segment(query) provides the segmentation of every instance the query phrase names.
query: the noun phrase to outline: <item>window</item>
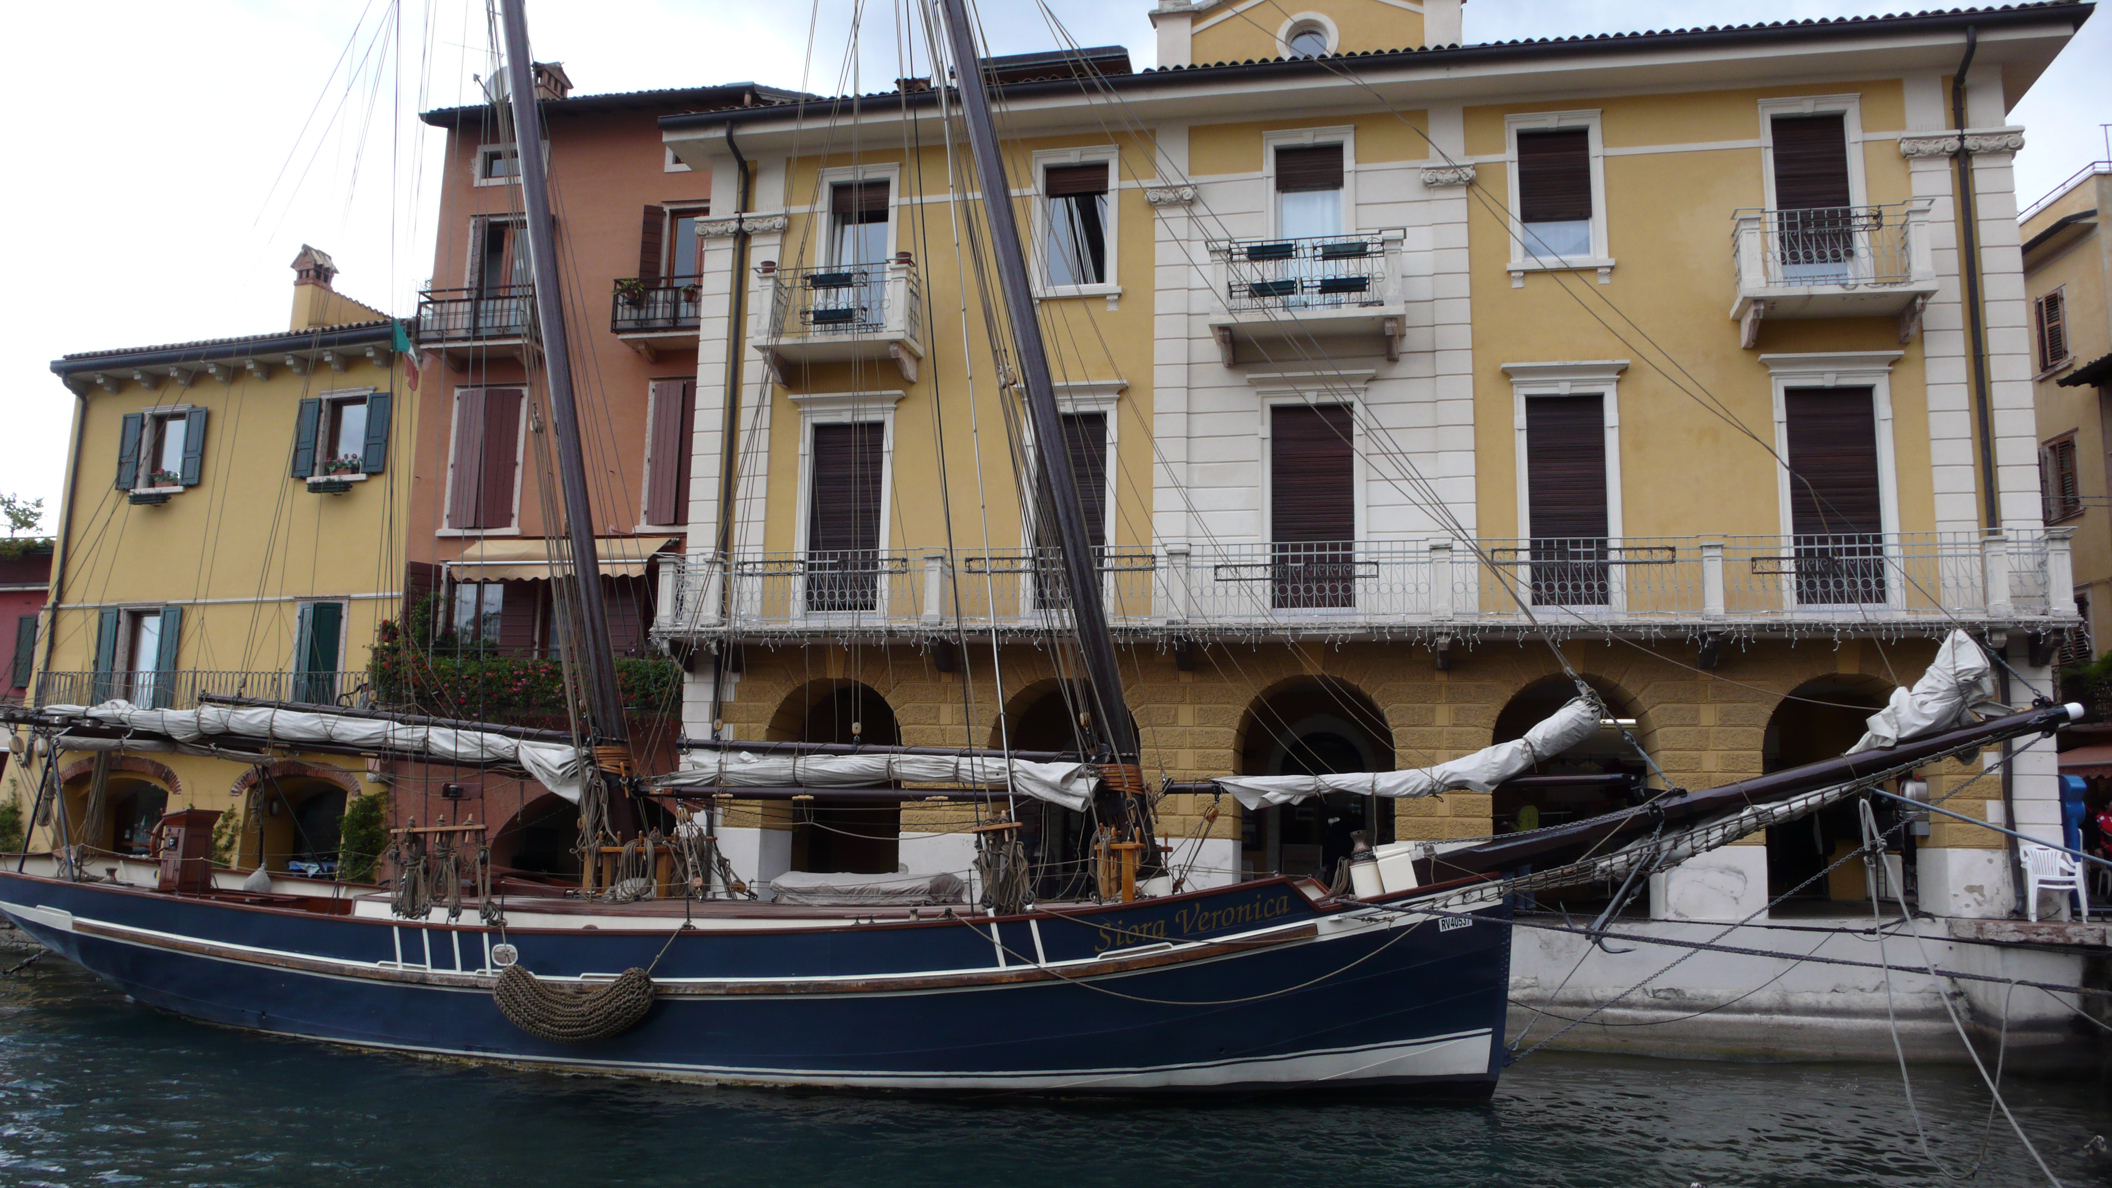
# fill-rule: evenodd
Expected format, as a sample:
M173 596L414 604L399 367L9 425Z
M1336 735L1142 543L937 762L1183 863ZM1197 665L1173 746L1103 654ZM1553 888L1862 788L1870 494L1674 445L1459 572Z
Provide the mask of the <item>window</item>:
M476 163L475 184L480 186L512 184L518 181L520 174L520 160L514 144L483 146L479 148Z
M455 585L451 624L459 642L498 644L501 636L505 609L504 584L496 582L462 582Z
M834 184L830 190L832 264L845 267L884 264L888 256L889 226L889 183L886 179Z
M1850 280L1856 258L1856 243L1859 226L1851 190L1845 114L1835 112L1803 115L1773 115L1770 120L1770 158L1774 187L1775 244L1783 280L1795 283L1843 283Z
M291 473L298 478L382 473L385 469L391 404L391 394L368 391L349 394L331 394L302 400L298 410Z
M1331 41L1327 28L1316 20L1302 20L1294 23L1286 30L1281 39L1289 57L1312 57L1327 54L1331 49Z
M1049 166L1044 172L1045 248L1049 285L1059 288L1111 284L1109 265L1110 162L1097 162Z
M452 530L504 530L513 528L523 392L514 388L465 389L457 393L447 505L446 526Z
M2042 515L2045 522L2051 523L2079 514L2083 511L2078 472L2075 433L2071 431L2041 446L2040 452L2040 472L2042 491Z
M38 616L34 614L18 616L10 683L12 688L26 688L32 673L38 629Z
M663 154L663 172L692 172L692 167L675 156L671 147L664 147Z
M2065 288L2057 288L2033 300L2033 323L2036 334L2038 371L2045 372L2057 368L2069 359L2069 346L2066 339L2065 318Z
M207 411L201 408L180 408L126 414L121 421L119 451L115 488L121 490L191 486L200 482Z
M1059 413L1072 479L1078 496L1088 544L1099 567L1107 543L1110 496L1108 478L1109 419L1105 411ZM1068 607L1067 580L1058 554L1043 550L1034 568L1037 604L1046 607ZM1054 545L1057 534L1052 508L1040 526L1039 536L1045 545Z
M696 209L670 211L668 226L668 243L666 275L670 284L682 285L694 282L701 274L699 222L708 216L708 211Z
M1524 230L1524 254L1545 260L1590 258L1594 256L1593 223L1595 211L1590 130L1582 126L1543 130L1521 130L1516 133L1517 218Z
M1277 233L1286 238L1311 238L1341 235L1343 228L1344 151L1342 143L1305 146L1279 146L1274 149Z
M678 526L687 524L691 444L693 433L695 381L691 379L653 380L650 389L650 422L646 464L647 484L645 519L648 524Z
M317 602L300 605L298 615L294 661L293 701L314 704L331 704L336 701L345 605L337 602Z
M1791 565L1797 602L1801 605L1885 603L1888 591L1883 548L1884 516L1874 401L1869 387L1791 388L1783 392L1793 542Z
M818 423L812 426L810 503L805 564L807 610L818 612L876 610L886 429L882 422Z
M105 609L99 613L95 660L95 700L101 701L119 697L141 707L166 708L171 704L183 611L179 605L147 608Z
M696 281L700 274L700 242L697 229L699 221L709 214L705 209L669 209L656 203L643 206L637 278L648 288L682 286Z
M1354 606L1355 474L1352 407L1347 405L1310 406L1297 404L1270 407L1270 491L1273 607L1280 608L1342 608Z
M1530 587L1535 605L1600 606L1611 603L1608 560L1609 522L1605 394L1538 395L1525 400L1526 521L1529 532Z

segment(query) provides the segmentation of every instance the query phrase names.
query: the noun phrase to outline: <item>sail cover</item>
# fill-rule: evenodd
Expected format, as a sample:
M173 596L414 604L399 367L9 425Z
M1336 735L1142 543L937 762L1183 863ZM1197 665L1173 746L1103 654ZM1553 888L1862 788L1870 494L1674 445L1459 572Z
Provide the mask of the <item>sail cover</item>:
M565 744L519 740L496 733L281 708L206 704L187 710L146 709L120 699L90 707L59 705L46 707L44 713L83 719L104 726L152 732L183 743L228 736L277 743L327 743L335 746L414 754L441 760L475 765L508 764L520 767L551 791L577 804L590 770L578 749Z
M652 780L661 789L732 787L814 787L873 788L900 781L988 786L1008 784L1014 792L1082 811L1091 801L1095 772L1083 762L1031 762L994 756L916 755L894 753L781 755L736 751L685 754L681 771Z
M1911 689L1894 689L1887 707L1866 719L1867 732L1847 753L1851 754L1895 746L1900 742L1971 722L1972 708L1995 697L1996 687L1990 659L1964 630L1954 630L1945 640L1933 662Z
M1401 798L1421 797L1454 790L1484 792L1587 739L1600 728L1600 709L1580 696L1528 730L1522 739L1500 743L1455 760L1425 768L1385 772L1309 775L1219 777L1214 782L1234 795L1246 809L1287 804L1306 798L1335 792Z

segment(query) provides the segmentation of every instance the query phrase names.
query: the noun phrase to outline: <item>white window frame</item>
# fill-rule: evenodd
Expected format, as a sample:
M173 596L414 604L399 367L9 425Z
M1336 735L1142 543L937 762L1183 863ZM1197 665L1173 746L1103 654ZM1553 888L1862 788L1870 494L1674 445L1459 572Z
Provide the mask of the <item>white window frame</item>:
M1259 422L1257 434L1260 444L1261 499L1258 514L1260 529L1258 543L1265 546L1273 543L1273 410L1278 407L1314 407L1347 405L1352 413L1352 435L1353 543L1368 540L1367 503L1366 395L1360 383L1347 389L1337 386L1311 393L1263 390L1259 403ZM1326 608L1330 612L1338 613L1347 608Z
M181 458L176 471L180 479L176 484L156 485L148 481L156 466L161 444L161 424L171 420L188 420L189 415L197 406L189 404L167 406L154 406L140 410L143 415L136 472L129 490L139 493L179 493L186 489L181 482Z
M1862 604L1903 607L1906 591L1901 569L1898 476L1889 381L1892 369L1905 353L1897 350L1870 352L1763 353L1758 358L1770 371L1774 424L1779 530L1784 555L1791 555L1795 538L1785 395L1790 388L1870 388L1880 496L1880 524L1886 555L1886 604ZM1796 606L1794 575L1783 576L1783 606ZM1825 604L1830 609L1859 604Z
M1620 550L1624 535L1618 382L1630 364L1628 359L1502 363L1501 370L1510 378L1514 395L1514 462L1517 538L1522 542L1532 539L1528 453L1527 401L1536 397L1601 396L1605 455L1607 542L1609 553ZM1608 603L1603 607L1578 608L1587 611L1620 612L1625 606L1625 573L1622 565L1608 565ZM1520 569L1522 579L1530 568L1521 560Z
M315 453L311 478L327 478L333 481L363 481L368 477L363 471L347 474L325 475L322 468L325 461L338 455L325 452L324 443L334 425L333 415L341 405L353 402L368 403L379 389L368 387L327 391L318 394L321 405ZM364 442L361 455L364 464Z
M1508 267L1514 288L1523 286L1526 272L1597 270L1600 284L1609 284L1615 261L1610 255L1607 190L1604 175L1604 152L1601 113L1598 109L1510 114L1505 119L1505 169L1507 181L1507 217L1512 253ZM1528 247L1520 212L1520 199L1517 138L1520 132L1583 128L1587 130L1593 205L1591 224L1592 249L1590 257L1552 260L1534 256Z
M1128 386L1126 380L1053 382L1059 415L1102 414L1105 418L1103 478L1107 485L1103 509L1103 536L1110 553L1122 550L1116 534L1120 524L1118 456L1120 396ZM1028 492L1030 500L1039 500L1038 452L1031 423L1022 430L1030 464ZM1041 608L1038 600L1039 586L1025 574L1020 594L1021 607L1028 613L1037 613ZM1024 525L1023 550L1031 548L1041 508L1030 504L1030 514ZM1103 598L1112 598L1114 574L1103 574L1102 586Z
M111 672L113 685L121 680L128 689L138 670L133 654L139 619L149 616L161 619L166 604L124 606L120 608L118 641L114 653Z
M827 267L841 263L833 258L838 247L831 209L833 190L836 185L885 180L888 184L888 203L886 261L893 261L898 251L898 215L901 208L900 166L892 162L857 166L824 168L818 171L815 211L827 230L819 250L826 259L817 262Z
M533 412L529 386L524 380L521 384L493 383L456 386L449 404L449 449L441 521L434 534L445 537L521 537L520 508L524 476L524 456L526 435ZM517 387L524 393L517 428L511 524L508 528L456 528L446 526L452 511L453 480L458 450L459 404L460 398L465 392Z
M1333 54L1339 52L1341 44L1339 28L1327 14L1315 11L1305 11L1292 14L1279 25L1275 35L1276 46L1280 57L1289 58L1302 57L1291 48L1290 40L1296 28L1306 25L1316 25L1324 35L1327 43L1326 53Z
M1033 277L1036 297L1059 298L1101 296L1116 298L1123 292L1119 280L1120 185L1118 147L1111 145L1036 152L1032 156L1034 209L1032 247L1035 263ZM1047 237L1050 218L1050 200L1046 194L1046 170L1051 166L1079 165L1105 163L1108 171L1108 210L1103 275L1113 279L1094 285L1056 285L1049 282Z
M1342 211L1342 235L1354 236L1359 230L1357 216L1355 132L1353 125L1263 131L1263 183L1267 234L1274 237L1280 233L1279 195L1276 186L1276 149L1284 147L1313 147L1340 143L1342 151L1343 184L1341 189Z
M674 153L671 146L664 146L663 173L672 173L693 172L692 166L680 160Z
M1868 205L1859 94L1761 99L1757 101L1762 161L1765 208L1771 212L1778 209L1773 153L1772 127L1774 116L1789 116L1842 114L1851 206L1860 207Z
M814 426L825 424L880 423L883 427L881 489L877 550L884 554L891 547L891 519L893 512L893 460L897 406L906 394L904 390L870 390L845 393L787 393L787 398L799 408L800 419L794 534L794 554L802 558L808 553L813 471L812 446ZM889 607L889 575L883 572L876 577L876 607L875 611L815 612L807 611L803 575L794 579L789 615L794 619L827 620L848 617L868 618L885 615Z

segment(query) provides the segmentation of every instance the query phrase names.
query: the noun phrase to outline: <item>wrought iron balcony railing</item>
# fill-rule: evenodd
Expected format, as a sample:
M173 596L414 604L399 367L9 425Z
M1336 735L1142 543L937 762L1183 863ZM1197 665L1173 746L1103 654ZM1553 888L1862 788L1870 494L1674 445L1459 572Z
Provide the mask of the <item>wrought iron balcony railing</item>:
M1260 312L1380 306L1392 299L1386 235L1380 232L1365 232L1323 237L1229 241L1214 246L1226 263L1225 299L1230 310Z
M196 709L203 695L233 696L269 700L365 707L374 703L367 672L301 672L221 670L174 670L149 672L113 671L47 671L38 674L33 695L34 705L92 705L117 698L150 708Z
M532 285L521 284L454 289L435 289L422 292L419 307L419 336L422 343L460 343L491 340L514 340L527 336L534 316Z
M648 333L658 331L697 331L700 319L698 283L693 279L648 284L637 278L615 280L612 299L611 328L615 334Z
M794 365L891 359L899 365L906 382L915 382L924 349L921 338L922 300L917 267L907 257L885 264L770 269L762 274L769 284L771 313L767 337L757 346L773 357L781 376L790 374Z
M2057 529L1988 535L1930 533L1773 537L1384 541L1183 545L1105 551L1099 559L1110 622L1123 631L1187 636L1279 630L1334 635L1428 629L1664 629L1834 630L1867 626L1943 628L1958 621L2066 629L2074 608L2046 592L2072 588L2068 532ZM1019 551L928 550L825 554L739 554L726 565L701 554L663 565L656 635L662 638L857 633L924 636L953 630L956 615L969 624L1022 634L1060 624L1065 610L1062 575L1050 559Z

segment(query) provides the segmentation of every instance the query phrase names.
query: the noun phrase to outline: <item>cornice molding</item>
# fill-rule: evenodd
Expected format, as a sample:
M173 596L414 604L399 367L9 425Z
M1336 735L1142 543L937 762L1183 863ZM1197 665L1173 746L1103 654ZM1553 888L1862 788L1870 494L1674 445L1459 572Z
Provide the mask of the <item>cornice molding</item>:
M1476 166L1470 163L1454 165L1426 167L1421 170L1421 180L1424 187L1439 188L1472 185L1476 179Z
M781 214L745 214L722 219L698 221L697 232L700 236L711 238L730 237L744 230L751 234L782 233L789 227L788 215Z
M1185 206L1193 202L1197 196L1195 188L1191 185L1183 185L1168 187L1146 187L1145 197L1148 204L1154 207L1173 205Z
M2006 128L1981 131L1968 130L1962 135L1965 151L1977 155L2002 152L2017 153L2025 146L2023 129ZM1902 136L1898 142L1900 155L1907 158L1953 157L1959 150L1961 137L1957 132L1930 135Z

